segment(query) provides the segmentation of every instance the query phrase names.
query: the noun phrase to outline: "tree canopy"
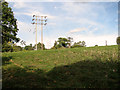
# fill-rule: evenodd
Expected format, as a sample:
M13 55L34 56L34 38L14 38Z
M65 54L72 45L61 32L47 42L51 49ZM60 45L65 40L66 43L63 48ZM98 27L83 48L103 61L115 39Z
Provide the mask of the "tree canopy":
M2 44L3 48L2 46L3 49L7 47L6 46L9 47L11 47L9 45L7 46L8 42L16 43L15 42L17 43L20 39L16 37L17 35L18 30L17 23L17 19L15 18L11 7L9 7L7 2L6 1L2 1L1 3L2 9L2 17L0 21L0 22L2 26L2 31L1 35L2 39L2 42L3 46Z
M72 37L64 38L60 37L60 39L59 37L57 41L55 41L54 45L51 49L65 48L69 48L80 47L85 47L86 46L85 43L86 45L85 41L82 41L76 42L72 45L71 45L73 41L73 38Z
M41 50L42 48L42 44L39 42L37 45L37 50ZM43 51L45 49L45 45L43 43ZM35 49L36 45L35 46L34 44L33 49Z
M77 47L85 47L86 46L85 43L86 45L85 41L78 41L80 42L75 42L72 46L72 48Z
M117 41L116 41L119 46L120 44L120 35L118 38L117 36Z

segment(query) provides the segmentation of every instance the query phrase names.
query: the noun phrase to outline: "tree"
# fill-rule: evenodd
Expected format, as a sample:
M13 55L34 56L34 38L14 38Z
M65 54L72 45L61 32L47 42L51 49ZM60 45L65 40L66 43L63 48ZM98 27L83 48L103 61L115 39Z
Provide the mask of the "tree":
M87 45L84 44L86 44L85 41L80 42L83 44L81 44L83 47Z
M13 47L11 45L3 43L5 44L3 45L2 46L2 52L13 52Z
M98 47L98 45L95 45L95 47Z
M78 41L80 42L75 42L72 47L72 48L77 47L85 47L86 45L85 46L85 41Z
M57 46L63 47L67 47L68 42L67 44L68 40L65 38L60 38L62 37L58 38L58 41L56 41L60 44Z
M57 41L55 41L54 45L51 49L66 48L70 47L69 48L71 47L71 43L73 40L73 38L69 37L68 38L64 38L60 37L60 39L59 37Z
M22 47L20 46L13 46L13 50L14 52L21 51L22 51Z
M73 42L73 38L72 37L68 37L68 44L70 49L71 47L71 42Z
M32 44L25 46L25 48L23 49L28 50L34 50L34 47L33 49Z
M117 36L117 41L116 41L119 46L120 44L120 35L118 38Z
M12 10L11 7L8 7L8 3L4 1L3 3L3 1L1 2L2 6L2 20L1 18L0 23L2 26L2 35L1 33L2 41L2 46L3 50L6 46L10 46L5 44L8 44L8 42L15 43L13 42L18 42L20 39L16 37L18 30L17 25L16 21L17 23L17 19L15 18ZM7 51L6 49L5 51Z
M57 41L55 41L53 48L57 49Z
M41 50L42 48L42 46L41 48L42 44L39 42L37 45L37 50ZM43 44L43 50L45 50L45 45ZM33 47L35 50L36 45L34 45Z

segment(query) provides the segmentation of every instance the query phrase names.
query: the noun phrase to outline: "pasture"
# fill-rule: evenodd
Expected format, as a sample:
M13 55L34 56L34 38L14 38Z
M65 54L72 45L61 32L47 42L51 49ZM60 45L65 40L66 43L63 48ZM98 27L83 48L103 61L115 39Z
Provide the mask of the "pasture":
M90 47L72 48L68 49L64 49L54 50L56 49L50 50L46 50L40 51L42 50L34 51L28 51L2 53L2 74L3 88L110 88L119 87L120 83L120 81L119 66L120 66L118 58L118 48L117 44L112 46L108 46Z

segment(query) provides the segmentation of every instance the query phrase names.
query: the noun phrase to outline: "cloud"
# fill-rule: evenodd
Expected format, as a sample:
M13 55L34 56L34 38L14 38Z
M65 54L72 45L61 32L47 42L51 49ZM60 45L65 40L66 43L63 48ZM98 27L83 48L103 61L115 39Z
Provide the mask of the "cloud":
M115 19L115 22L118 22L118 19Z
M64 3L62 7L63 10L67 12L67 13L71 15L71 11L72 13L72 15L80 14L80 12L83 13L87 12L85 10L86 8L86 4L84 4L78 3L80 4L72 3ZM87 5L87 6L88 7L90 6ZM89 9L91 8L89 8L87 8ZM87 10L87 11L88 11L89 10Z
M23 33L30 31L30 29L33 29L33 27L31 23L29 24L24 22L18 21L17 22L19 23L17 23L19 31L20 32L25 32Z
M50 19L56 19L57 17L58 16L54 16L47 13L44 13L42 7L40 7L39 11L34 9L28 9L27 12L23 11L24 12L15 12L15 15L26 15L32 17L34 15L43 16L47 16L49 20Z
M100 23L97 21L95 21L89 18L84 18L70 17L66 17L65 19L69 20L76 23L77 26L78 24L78 27L80 26L85 27L88 32L85 32L91 34L96 31L98 30L102 30L105 29L106 25L105 27L102 23ZM76 30L71 30L72 32L71 33L75 31L75 32L79 32L79 30L80 28L77 28L77 30L75 29Z
M105 12L104 7L100 6L97 6L93 4L92 5L85 3L84 5L80 4L71 3L67 3L60 6L60 11L62 7L63 13L65 10L65 14L61 13L61 14L57 16L52 15L51 12L47 13L45 11L44 5L39 7L35 6L36 7L31 6L31 8L28 3L24 3L23 5L20 3L18 3L19 8L25 8L25 10L23 9L19 11L17 11L16 9L15 14L17 14L17 18L18 16L20 21L21 20L19 16L20 15L24 15L32 17L32 15L36 14L37 15L44 15L48 16L48 26L49 30L53 30L54 31L53 27L50 25L58 25L58 26L55 27L56 31L56 32L52 32L54 34L50 34L54 36L44 36L44 43L47 48L53 47L55 39L59 38L57 36L61 36L57 33L60 32L63 34L64 37L66 35L63 33L62 29L63 29L65 33L65 30L66 28L61 28L64 23L68 21L73 22L76 27L73 30L67 31L70 34L74 33L72 37L73 37L75 41L77 41L84 40L87 44L87 46L93 46L97 44L100 45L105 45L105 40L108 40L108 45L112 44L110 45L116 44L115 41L116 36L114 35L102 35L100 36L94 35L93 36L93 32L101 29L104 33L105 28L104 30L103 26L104 28L104 24L100 22L96 21L99 19L102 18L97 16L100 14L98 13L102 11L104 13L102 13L104 16ZM33 36L33 33L28 31L30 30L29 29L35 30L34 29L32 25L25 22L18 21L19 34L20 38L25 40L27 45L31 44L29 43L35 44L35 33ZM87 34L83 35L74 35L78 32L82 32L80 31L88 31ZM99 8L98 10L99 12L93 12L94 10L94 8ZM40 35L38 35L38 42L42 40L40 40ZM65 19L60 18L58 17L62 17L61 15L63 15ZM59 26L60 24L61 25L60 29L61 29L61 31L59 30ZM54 23L55 21L59 21L59 23ZM17 7L17 3L15 7L14 5L14 8ZM72 24L70 22L70 24L72 28ZM86 27L84 28L79 28L81 27ZM57 34L57 35L55 37L55 34ZM65 26L69 27L67 25ZM48 33L52 33L50 32L48 32ZM91 32L92 34L90 34ZM49 20L50 19L52 20ZM59 19L61 20L58 20Z
M49 23L48 25L52 26L56 26L58 24L54 23Z
M107 45L116 45L116 41L117 35L116 34L108 35L99 35L101 36L95 35L73 35L75 34L71 35L71 37L72 37L74 42L72 43L80 41L85 41L87 46L88 47L97 45L100 46L105 46L106 44L106 39L107 41ZM58 37L45 37L44 35L44 41L45 47L49 49L50 48L54 45L54 43L57 38ZM32 43L34 46L35 44L35 40L36 39L32 38L31 39L26 41L26 44L29 45ZM40 38L38 38L38 42L41 42ZM17 43L17 45L20 45L20 43Z
M54 43L57 38L57 37L47 37L45 36L43 37L43 42L45 44L45 48L50 49L51 47L53 47ZM29 40L25 40L26 41L26 45L29 45L32 44L34 46L36 44L35 38L29 38ZM38 37L37 44L38 42L41 42L40 36ZM16 44L22 46L20 43L20 42ZM35 35L34 36L35 37ZM24 46L24 45L23 46Z
M18 32L17 38L18 37L22 40L26 41L26 45L30 45L32 43L34 46L36 44L35 40L36 36L36 34L32 32L35 32L35 26L33 26L33 25L26 22L18 21L17 22L19 23L17 23L19 31ZM54 37L50 36L45 36L43 37L44 43L46 48L51 48L54 44L55 39L57 39L57 37L53 36ZM37 30L38 30L37 36L38 38L37 42L41 42L41 36L40 32L41 34L40 29L39 26ZM51 25L49 26L53 25L53 26L57 24L55 23L50 23L47 25ZM20 42L18 43L16 44L21 46Z
M8 2L17 2L15 1L20 2L118 2L120 0L5 0Z
M85 41L87 46L96 46L94 45L104 46L105 44L105 42L107 39L108 45L116 45L116 42L117 34L107 35L108 34L104 35L95 35L87 33L88 34L83 35L79 34L80 35L76 34L78 35L75 34L71 34L71 36L74 40L74 42L83 41ZM29 32L30 25L24 22L18 21L19 27L17 28L20 28L18 35L18 37L19 35L21 39L25 40L27 45L31 44L31 42L34 46L35 42L35 34L32 33L34 32ZM58 35L56 36L44 36L44 43L47 49L48 47L48 49L51 48L54 44L55 40L57 40L58 36L60 37L60 35ZM76 28L78 29L74 29L69 32L73 33L76 32L76 33L81 31L88 30L88 28ZM38 32L38 42L41 42L40 36ZM92 30L95 31L93 30L98 30L98 29L97 27ZM19 45L20 45L20 43L16 44ZM61 36L62 37L65 35ZM69 36L68 34L67 36ZM33 26L32 27L33 29Z
M73 33L77 32L86 31L88 29L86 28L79 28L72 30L68 33Z
M89 35L74 35L70 36L73 37L75 43L76 42L81 41L85 41L88 48L88 46L94 46L96 45L103 46L107 45L105 44L106 39L108 43L107 44L110 45L116 45L116 42L117 34L107 35L91 35L87 34Z
M13 8L16 8L17 9L26 7L25 3L23 2L14 2Z
M97 26L95 29L94 27L94 31L98 30Z
M45 16L46 16L50 19L55 19L56 17L57 16L53 16L49 14L42 13L38 11L32 11L34 12L30 11L32 12L27 12L26 14L25 12L22 14L30 16L36 15L40 16L38 15Z
M94 17L95 19L98 15L99 14L97 10L100 9L98 10L103 10L101 11L105 13L104 7L101 5L100 4L98 8L98 5L94 4L92 4L85 2L84 3L80 2L81 3L75 2L70 2L68 3L63 3L62 7L60 8L63 10L67 13L68 13L68 15L76 16L77 14L80 18L82 16L83 18L86 14L88 18L88 15L90 17ZM94 9L94 13L93 11ZM72 15L71 13L72 11Z

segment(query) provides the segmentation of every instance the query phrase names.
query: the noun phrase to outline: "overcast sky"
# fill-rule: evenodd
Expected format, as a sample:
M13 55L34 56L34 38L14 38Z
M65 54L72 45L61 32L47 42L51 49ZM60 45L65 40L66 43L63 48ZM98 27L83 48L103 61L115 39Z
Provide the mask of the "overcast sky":
M73 38L74 42L82 41L84 40L85 41L87 46L92 46L96 45L103 46L105 45L105 40L107 40L109 46L110 45L116 45L116 39L118 35L118 3L116 2L70 2L54 2L54 0L49 0L52 2L33 2L36 0L31 0L31 2L9 2L9 6L12 7L13 13L14 11L15 18L17 18L18 25L19 31L17 36L22 40L26 41L26 43L28 46L31 42L34 46L35 42L35 26L31 24L32 20L32 16L35 15L33 14L42 16L43 15L47 15L48 17L48 24L44 27L44 31L43 37L46 48L49 48L53 46L55 41L56 40L60 37L65 37L65 38L69 37L69 36ZM40 26L38 26L38 42L41 42L41 39ZM19 42L18 45L20 45ZM114 0L109 0L112 1Z

